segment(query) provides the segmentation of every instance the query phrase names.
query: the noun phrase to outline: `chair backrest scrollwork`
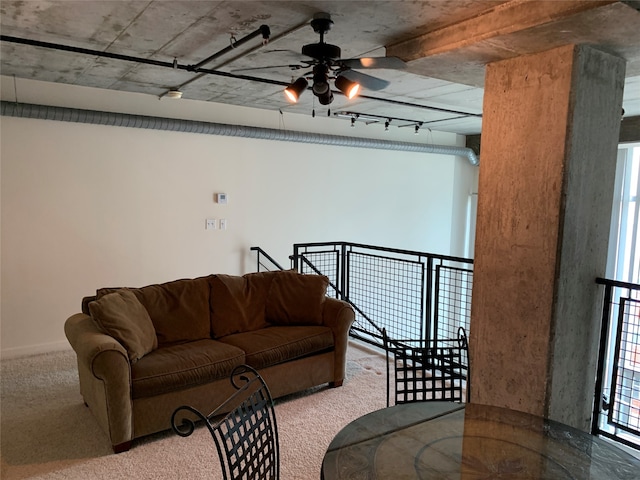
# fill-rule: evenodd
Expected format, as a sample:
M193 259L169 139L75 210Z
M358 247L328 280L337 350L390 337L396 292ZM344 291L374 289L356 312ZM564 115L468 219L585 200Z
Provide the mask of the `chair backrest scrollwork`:
M224 402L207 416L191 406L181 406L174 411L171 420L172 429L179 435L185 437L193 433L196 421L203 421L209 430L214 440L225 480L279 480L279 446L277 426L273 401L267 385L256 370L246 365L240 365L234 369L230 376L231 383L236 391Z

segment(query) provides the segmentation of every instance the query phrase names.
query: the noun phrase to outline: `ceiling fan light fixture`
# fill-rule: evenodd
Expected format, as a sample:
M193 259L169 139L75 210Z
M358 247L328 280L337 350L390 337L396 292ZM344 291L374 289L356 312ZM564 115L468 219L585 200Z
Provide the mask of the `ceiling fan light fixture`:
M303 92L308 88L308 81L304 77L300 77L289 85L284 91L285 95L291 102L296 103L299 99Z
M314 67L313 72L313 84L312 89L315 95L318 96L325 95L330 90L328 74L328 67L323 64L319 64Z
M313 87L312 86L313 91L316 96L326 95L330 88L328 81L325 79L321 79L323 80L314 80Z
M350 80L345 77L340 75L335 79L335 85L348 99L352 99L358 95L360 90L360 84L357 83Z
M332 91L329 88L324 94L320 95L316 95L320 104L323 105L328 105L332 103L334 99Z

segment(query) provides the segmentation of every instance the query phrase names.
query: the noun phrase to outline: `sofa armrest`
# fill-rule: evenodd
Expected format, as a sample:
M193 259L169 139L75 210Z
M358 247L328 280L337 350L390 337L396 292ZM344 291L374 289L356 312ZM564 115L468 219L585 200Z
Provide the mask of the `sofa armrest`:
M345 377L346 369L346 355L348 343L349 330L355 318L355 313L353 309L347 302L333 298L327 297L324 302L323 313L323 324L331 328L334 336L335 357L334 370L334 385L338 386L341 385Z
M127 450L133 437L133 423L131 389L131 368L126 350L117 340L101 331L90 316L79 313L68 318L64 327L67 338L77 356L80 390L85 402L92 411L101 427L107 434L115 451Z

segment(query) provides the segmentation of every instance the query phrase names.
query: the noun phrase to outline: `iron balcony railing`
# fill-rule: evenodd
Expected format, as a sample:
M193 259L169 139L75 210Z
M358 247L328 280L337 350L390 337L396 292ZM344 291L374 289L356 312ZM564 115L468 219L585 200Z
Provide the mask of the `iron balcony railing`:
M469 330L473 260L468 259L413 251L343 242L297 244L293 245L292 267L302 273L314 273L326 275L330 279L329 295L349 302L357 313L351 332L352 336L369 343L379 346L383 345L382 329L392 338L409 338L429 340L440 338L455 338L459 327Z
M326 275L330 282L327 295L350 302L356 313L356 318L351 330L351 336L378 346L383 347L383 328L391 338L409 338L426 340L456 338L459 326L469 332L473 270L473 260L469 259L435 254L344 242L301 243L293 246L294 253L290 258L292 268L302 273L312 273ZM251 247L257 254L257 271L275 270L283 268L259 247Z
M269 271L284 270L284 268L275 260L260 247L251 247L250 250L256 252L257 264L256 268L256 272Z
M599 278L596 282L602 286L604 295L594 409L592 421L592 433L611 438L634 448L640 449L640 285Z
M350 335L375 345L383 346L382 330L386 329L388 336L394 338L415 338L429 340L455 337L458 328L463 326L469 335L473 270L473 261L468 259L344 242L295 244L290 266L302 273L325 274L331 282L326 294L349 302L357 314ZM592 429L593 434L601 435L640 450L640 285L598 278L597 283L603 286L603 305ZM259 247L254 247L258 254L257 271L283 269Z

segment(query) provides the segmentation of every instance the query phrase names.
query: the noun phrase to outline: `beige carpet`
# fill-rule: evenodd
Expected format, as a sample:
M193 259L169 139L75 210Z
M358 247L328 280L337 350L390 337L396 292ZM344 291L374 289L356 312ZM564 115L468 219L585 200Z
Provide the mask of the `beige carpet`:
M189 438L181 438L169 431L138 440L130 451L115 456L106 438L80 397L74 354L70 351L2 361L1 369L0 442L1 479L26 479L220 479L221 475L213 442L207 430L201 427ZM319 479L323 454L335 434L350 421L364 414L386 406L385 373L385 359L367 348L351 343L348 352L347 377L343 387L334 389L319 387L310 391L277 400L276 411L280 437L282 480L302 480Z

